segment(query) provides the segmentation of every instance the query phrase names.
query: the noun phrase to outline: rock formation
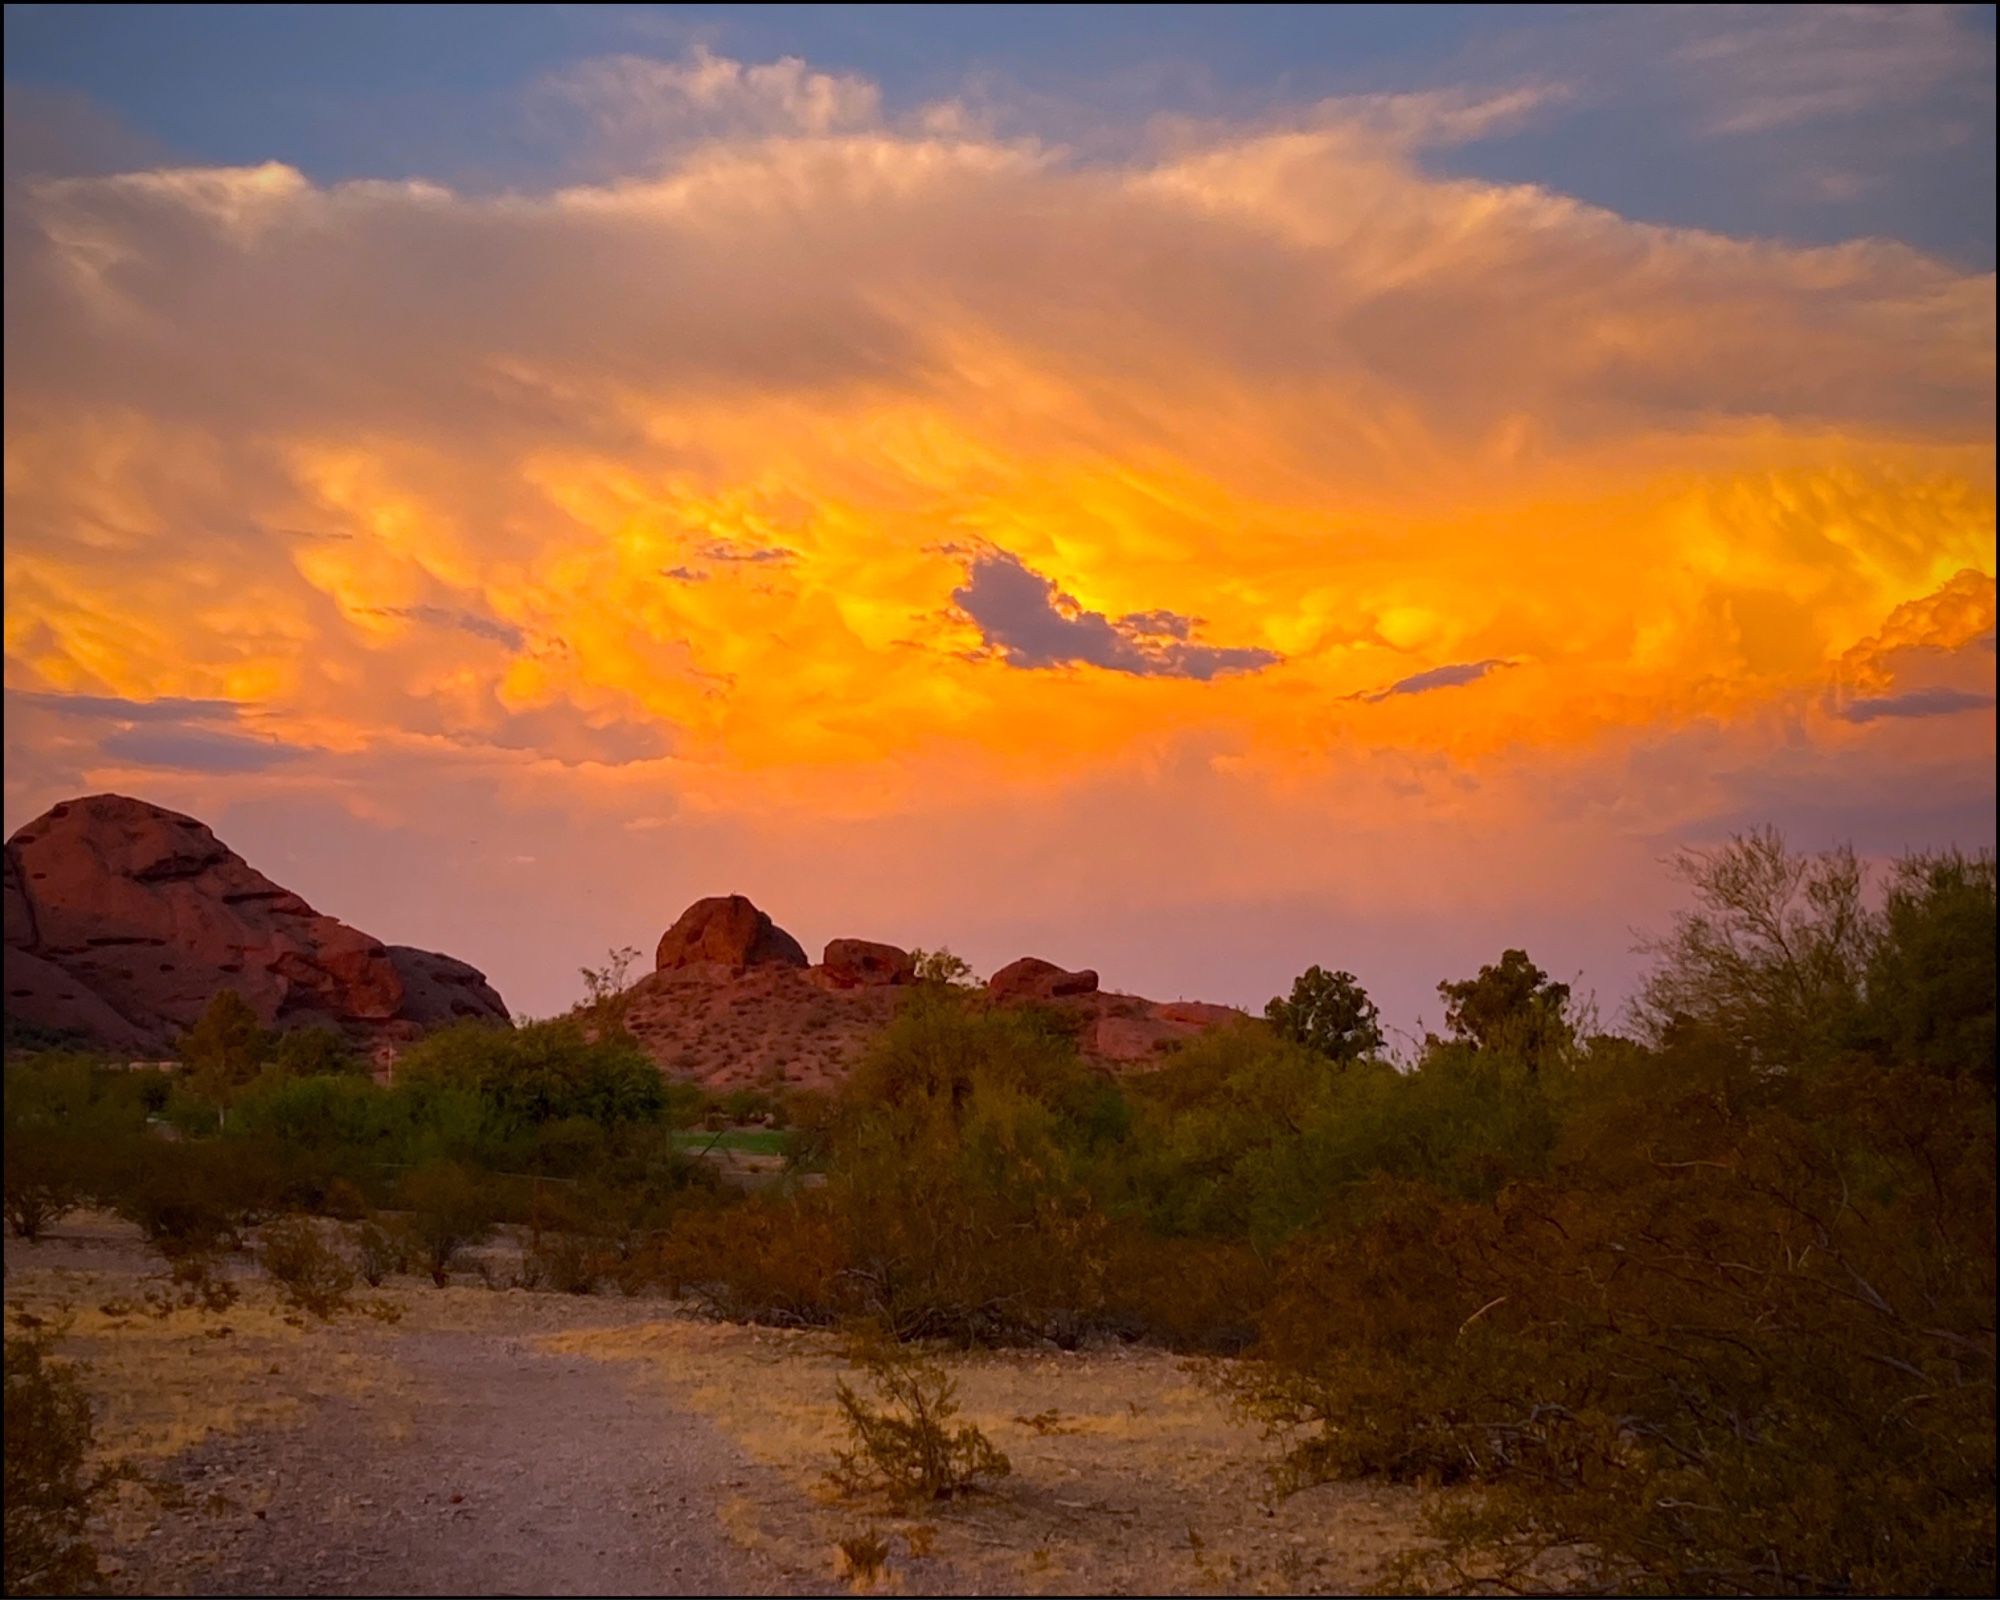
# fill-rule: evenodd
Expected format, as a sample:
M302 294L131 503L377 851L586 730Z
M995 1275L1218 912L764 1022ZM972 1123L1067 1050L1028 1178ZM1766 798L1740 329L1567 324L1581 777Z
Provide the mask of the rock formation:
M506 1006L476 970L450 957L382 942L326 915L250 867L195 819L123 796L98 795L59 804L17 832L5 847L5 1001L9 1019L54 1031L78 1034L111 1049L160 1051L196 1019L219 989L235 989L269 1027L330 1023L367 1045L395 1045L460 1016L507 1020Z
M915 984L913 958L899 946L861 939L836 939L827 944L821 964L808 967L798 943L745 898L734 896L696 901L660 941L657 970L625 992L623 1022L665 1072L715 1088L768 1087L830 1088L842 1081ZM1161 1064L1176 1044L1243 1015L1231 1008L1183 1002L1165 1003L1100 990L1095 971L1073 971L1026 956L1000 969L974 1004L1047 1006L1067 1015L1084 1058L1110 1071L1142 1070Z
M656 953L656 971L669 971L700 964L712 964L736 968L771 965L805 968L808 964L804 948L745 897L735 894L699 900L687 908L662 937Z
M907 984L915 981L914 963L910 953L896 946L869 940L843 938L828 942L820 965L828 982L839 988Z
M1006 965L993 974L987 985L989 993L998 1002L1045 1001L1093 993L1098 990L1098 974L1093 970L1069 971L1040 958L1026 956Z

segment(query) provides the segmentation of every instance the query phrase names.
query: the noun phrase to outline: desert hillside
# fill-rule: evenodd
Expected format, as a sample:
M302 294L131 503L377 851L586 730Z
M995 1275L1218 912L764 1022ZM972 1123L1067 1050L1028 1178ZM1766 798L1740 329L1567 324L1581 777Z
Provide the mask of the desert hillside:
M622 996L623 1024L667 1074L712 1088L827 1088L842 1080L918 979L911 953L891 944L846 937L829 942L819 963L809 963L800 944L742 895L696 901L662 936L654 970ZM989 1006L1040 1006L1054 1014L1086 1060L1117 1073L1158 1066L1177 1045L1242 1014L1230 1007L1192 1002L1163 1002L1099 989L1095 971L1069 971L1032 956L1003 966L983 987L981 1000Z

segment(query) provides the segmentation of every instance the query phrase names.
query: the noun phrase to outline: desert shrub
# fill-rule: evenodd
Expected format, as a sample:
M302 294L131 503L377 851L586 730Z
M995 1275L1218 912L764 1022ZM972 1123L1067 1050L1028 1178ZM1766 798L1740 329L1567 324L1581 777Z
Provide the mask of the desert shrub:
M404 1174L395 1191L404 1214L398 1219L408 1260L415 1269L427 1272L441 1288L466 1251L491 1236L496 1209L490 1181L474 1170L453 1161L431 1161Z
M123 1150L116 1187L116 1210L140 1228L150 1246L164 1261L166 1273L143 1297L154 1315L164 1317L185 1309L217 1314L235 1303L240 1293L223 1268L224 1255L240 1246L243 1218L224 1151L210 1146L136 1138Z
M976 989L981 982L967 961L942 946L935 950L913 948L910 953L915 977L919 982L960 989Z
M1505 1182L1543 1170L1560 1122L1553 1096L1566 1081L1554 1067L1537 1071L1510 1051L1435 1040L1412 1071L1365 1059L1330 1072L1323 1057L1259 1024L1245 1024L1192 1041L1166 1067L1132 1083L1133 1135L1096 1169L1107 1205L1164 1235L1242 1241L1268 1251L1349 1205L1359 1186L1376 1174L1423 1179L1465 1196L1491 1195Z
M606 1274L606 1252L599 1242L578 1233L549 1231L541 1234L529 1245L526 1254L537 1283L545 1283L556 1292L577 1295L591 1295L598 1290Z
M630 970L643 954L638 947L627 946L608 949L604 966L600 968L583 966L578 969L585 986L585 998L572 1008L572 1014L592 1026L621 1028L630 1003L627 992Z
M392 1231L373 1219L363 1219L354 1233L357 1272L370 1287L379 1287L389 1276L404 1269L407 1257L407 1243L399 1232Z
M889 1542L873 1529L846 1536L836 1542L834 1567L836 1577L848 1581L855 1589L865 1589L873 1586L886 1569L890 1550Z
M355 1278L354 1268L328 1243L310 1219L292 1216L271 1224L263 1231L258 1257L266 1273L276 1281L287 1304L326 1320L348 1307Z
M1650 1039L1661 1043L1672 1029L1692 1025L1771 1067L1825 1059L1853 1035L1860 1010L1864 976L1876 929L1864 906L1864 873L1851 848L1841 847L1810 856L1792 851L1774 827L1739 835L1715 850L1683 850L1674 868L1694 892L1695 906L1678 917L1669 933L1644 944L1656 963L1633 1005L1634 1017Z
M1271 1291L1272 1275L1268 1258L1243 1240L1163 1238L1137 1226L1122 1226L1108 1240L1104 1304L1100 1321L1106 1330L1133 1339L1145 1339L1177 1350L1206 1354L1237 1355L1256 1341L1261 1310Z
M487 1185L480 1176L454 1162L438 1161L407 1172L399 1186L399 1199L405 1213L400 1224L410 1258L442 1288L466 1251L490 1237L494 1224L494 1204Z
M18 1134L10 1128L4 1139L4 1213L8 1228L16 1237L31 1241L81 1202L82 1192L76 1175L73 1142L47 1129L25 1129Z
M864 1058L845 1091L829 1137L824 1202L842 1240L842 1297L904 1338L942 1337L963 1343L1033 1337L1082 1325L1101 1311L1105 1218L1087 1184L1089 1151L1119 1120L1106 1107L1122 1108L1115 1087L1082 1067L1069 1043L1021 1015L983 1011L941 989L914 994Z
M104 1583L95 1552L85 1537L88 1522L99 1496L125 1471L92 1465L93 1431L89 1402L75 1368L52 1356L52 1338L44 1331L6 1336L4 1347L4 1546L5 1586L7 1594L72 1594L97 1590Z
M406 1052L399 1064L399 1081L414 1095L444 1087L475 1094L488 1122L487 1136L504 1140L568 1118L582 1118L606 1130L625 1124L658 1122L667 1102L660 1071L623 1029L605 1029L592 1038L576 1018L567 1018L510 1029L471 1021L435 1032Z
M843 1305L840 1284L845 1259L843 1238L821 1194L810 1193L794 1197L766 1194L751 1195L732 1205L689 1208L676 1216L672 1228L659 1245L659 1275L672 1291L688 1295L709 1313L728 1319L784 1326L825 1326L836 1320Z
M341 1031L329 1026L316 1025L288 1030L278 1035L271 1053L271 1063L283 1074L294 1078L360 1076L368 1075L368 1063Z
M1480 1483L1482 1492L1441 1515L1420 1577L1459 1588L1547 1586L1558 1577L1588 1590L1700 1593L1982 1592L1993 1561L1993 1133L1989 1097L1975 1084L1868 1066L1775 1081L1761 1066L1668 1061L1576 1120L1547 1180L1513 1184L1492 1203L1474 1205L1411 1182L1374 1184L1366 1214L1291 1251L1246 1379L1249 1403L1285 1437L1292 1482L1363 1473Z
M166 1259L167 1270L141 1297L151 1316L165 1318L184 1310L219 1315L237 1302L241 1291L224 1271L220 1255L212 1250L179 1253Z
M6 1063L4 1075L4 1196L7 1225L19 1237L31 1239L69 1210L99 1196L116 1176L123 1152L145 1123L144 1080L159 1081L155 1076L108 1069L98 1058L76 1052L59 1052Z
M351 1222L360 1221L368 1215L368 1199L359 1186L346 1178L336 1176L326 1184L315 1209L320 1214L340 1221Z
M139 1140L127 1148L115 1205L118 1212L141 1229L149 1244L169 1259L207 1255L236 1245L238 1209L225 1157L213 1146L183 1141Z
M870 1338L857 1347L854 1362L875 1392L872 1400L858 1393L844 1378L836 1381L836 1401L850 1438L848 1447L837 1451L831 1478L843 1491L880 1489L896 1502L945 1500L975 1488L981 1479L1006 1476L1011 1470L1009 1461L974 1424L958 1423L957 1381L942 1365L909 1348Z
M1859 1031L1862 1044L1894 1060L1910 1062L1933 1072L1967 1076L1993 1086L1996 1048L1996 888L1995 859L1990 852L1974 856L1948 851L1905 858L1895 866L1869 955Z

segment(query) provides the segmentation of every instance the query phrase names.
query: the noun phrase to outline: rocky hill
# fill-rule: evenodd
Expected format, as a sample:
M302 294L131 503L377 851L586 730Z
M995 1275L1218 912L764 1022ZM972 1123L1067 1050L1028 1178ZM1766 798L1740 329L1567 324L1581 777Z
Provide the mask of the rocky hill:
M60 803L13 835L4 849L5 1010L10 1021L81 1036L113 1050L158 1055L197 1017L220 988L235 989L268 1026L334 1025L370 1048L393 1049L431 1027L465 1017L507 1021L507 1006L476 969L447 955L382 942L316 910L248 865L195 819L120 795L99 795Z
M667 1074L716 1088L829 1087L845 1077L873 1034L889 1021L916 975L910 953L892 944L846 937L829 942L818 965L810 963L798 942L743 896L699 900L661 937L654 971L624 994L625 1024ZM1096 972L1069 970L1026 956L995 973L984 989L987 1004L1041 1004L1068 1017L1084 1056L1111 1071L1137 1071L1157 1064L1174 1044L1243 1014L1229 1007L1191 1002L1163 1002L1100 990Z

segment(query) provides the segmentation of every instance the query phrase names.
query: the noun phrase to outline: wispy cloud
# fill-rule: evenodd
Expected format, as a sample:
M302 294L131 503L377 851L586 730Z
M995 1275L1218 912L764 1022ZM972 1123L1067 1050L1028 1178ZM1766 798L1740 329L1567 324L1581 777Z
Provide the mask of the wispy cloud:
M10 693L10 698L62 716L136 723L180 722L235 719L245 707L237 701L167 696L149 700L133 700L112 696L24 691Z
M101 742L102 755L116 763L218 775L259 773L300 758L306 751L279 741L257 739L196 728L168 729L142 728L113 733Z
M368 614L399 618L438 628L452 629L501 644L512 650L518 650L527 638L522 630L509 623L476 613L428 604L364 608Z

